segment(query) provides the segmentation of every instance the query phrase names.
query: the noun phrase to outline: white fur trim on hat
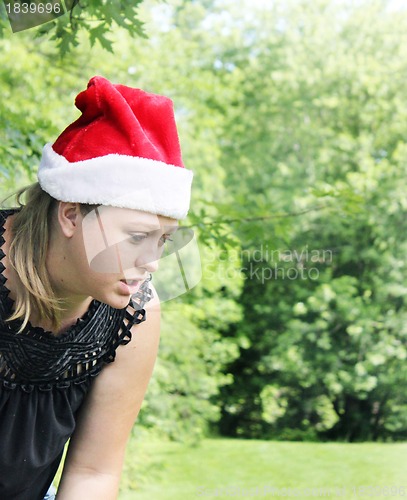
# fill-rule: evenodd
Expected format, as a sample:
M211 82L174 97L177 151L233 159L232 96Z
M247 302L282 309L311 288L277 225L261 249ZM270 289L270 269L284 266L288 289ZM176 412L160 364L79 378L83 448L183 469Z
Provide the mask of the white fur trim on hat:
M38 174L38 179L42 189L59 201L106 205L140 210L177 219L184 219L188 213L193 172L184 168L145 158L114 154L71 163L54 151L51 144L47 144L44 148Z

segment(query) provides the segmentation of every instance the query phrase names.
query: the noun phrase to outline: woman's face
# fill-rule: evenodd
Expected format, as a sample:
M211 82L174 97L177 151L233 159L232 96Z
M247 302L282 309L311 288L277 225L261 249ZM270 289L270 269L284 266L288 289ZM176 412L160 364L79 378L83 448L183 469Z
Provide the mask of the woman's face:
M165 243L178 228L178 224L175 219L131 209L101 206L82 217L73 236L67 244L70 249L70 260L76 279L83 287L83 292L116 308L124 308L128 303L131 295L137 292L141 284L149 275L157 270L159 260L163 252ZM70 281L66 275L65 283ZM79 287L75 286L75 290L79 291Z

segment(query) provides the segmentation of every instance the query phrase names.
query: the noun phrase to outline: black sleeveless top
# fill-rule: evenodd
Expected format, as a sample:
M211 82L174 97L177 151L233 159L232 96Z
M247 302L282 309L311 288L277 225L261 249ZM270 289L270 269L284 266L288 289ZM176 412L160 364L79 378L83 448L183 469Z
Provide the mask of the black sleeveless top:
M16 210L0 210L0 500L42 500L52 482L62 457L64 446L74 431L78 412L94 379L100 372L105 364L114 361L116 348L131 341L131 327L145 320L144 304L151 299L151 291L146 281L125 309L119 310L94 300L85 315L66 331L58 336L29 324L21 333L17 333L21 321L6 322L13 305L3 272L5 268L1 261L5 255L2 248L5 219Z

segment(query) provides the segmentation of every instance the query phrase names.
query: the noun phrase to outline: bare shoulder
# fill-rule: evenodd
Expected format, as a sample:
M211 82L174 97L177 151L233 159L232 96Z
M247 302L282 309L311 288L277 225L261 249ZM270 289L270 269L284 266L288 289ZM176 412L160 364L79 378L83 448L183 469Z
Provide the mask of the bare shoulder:
M160 330L160 304L156 291L152 287L153 297L145 306L146 318L144 322L133 325L131 330L132 338L128 344L119 346L116 351L116 357L114 362L106 366L96 379L92 388L93 398L104 400L109 403L109 412L117 412L118 416L124 408L135 415L130 420L136 417L155 364L159 344ZM129 304L128 309L132 313L132 308Z
M146 321L132 327L132 340L126 345L122 345L117 348L115 361L104 368L94 382L91 390L81 410L77 427L70 444L64 474L66 478L79 469L91 469L104 474L120 474L125 448L130 432L139 412L154 366L158 350L160 327L160 307L157 295L153 289L154 298L146 305Z

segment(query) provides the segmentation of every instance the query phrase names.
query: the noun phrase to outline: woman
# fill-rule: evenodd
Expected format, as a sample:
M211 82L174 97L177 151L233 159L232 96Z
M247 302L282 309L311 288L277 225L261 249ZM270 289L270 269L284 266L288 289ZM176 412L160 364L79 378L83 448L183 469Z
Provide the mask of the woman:
M0 210L0 499L37 500L55 498L51 484L61 459L65 443L71 438L57 495L58 500L80 499L108 500L117 498L126 443L142 402L155 360L159 338L159 312L158 299L150 281L166 241L177 228L177 220L186 217L189 205L192 173L183 166L171 101L167 98L120 85L114 85L102 77L94 77L75 101L82 115L60 135L54 144L45 146L38 174L39 182L25 191L26 203L18 209Z

